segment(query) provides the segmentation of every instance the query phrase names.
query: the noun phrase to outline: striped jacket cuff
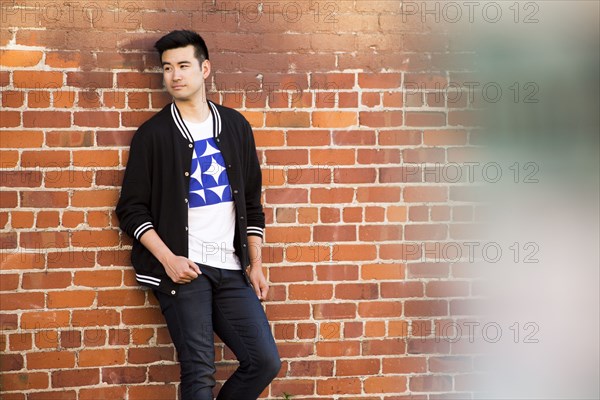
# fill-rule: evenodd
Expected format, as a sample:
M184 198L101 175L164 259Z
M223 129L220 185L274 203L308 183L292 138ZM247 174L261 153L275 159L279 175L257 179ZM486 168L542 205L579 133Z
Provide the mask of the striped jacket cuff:
M252 226L248 226L247 229L247 235L250 236L258 236L262 238L264 234L264 229L260 227Z
M133 233L134 238L139 241L142 235L147 231L151 229L153 229L153 224L150 222L144 222L135 229Z

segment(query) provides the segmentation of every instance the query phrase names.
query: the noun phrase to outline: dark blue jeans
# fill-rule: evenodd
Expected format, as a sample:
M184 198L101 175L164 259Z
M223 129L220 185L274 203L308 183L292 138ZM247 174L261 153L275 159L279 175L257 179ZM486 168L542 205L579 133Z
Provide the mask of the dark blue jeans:
M213 330L236 356L239 362L239 367L224 384L216 400L256 400L260 394L276 376L281 366L279 354L264 311L254 291L247 283L239 270L226 270L198 264L202 274L190 283L181 285L177 298L155 291L153 291L159 302L173 342L177 351L181 369L181 400L213 400L212 389L215 385L214 344Z

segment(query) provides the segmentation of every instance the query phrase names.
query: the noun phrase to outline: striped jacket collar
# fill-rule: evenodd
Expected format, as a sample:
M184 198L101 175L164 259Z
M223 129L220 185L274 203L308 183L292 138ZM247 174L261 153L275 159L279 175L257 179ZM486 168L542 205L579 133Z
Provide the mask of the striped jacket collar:
M180 132L186 140L192 143L194 142L193 138L181 115L179 110L174 101L171 104L171 114L174 121ZM208 100L209 107L213 121L213 137L217 138L221 132L221 118L216 106L212 101Z

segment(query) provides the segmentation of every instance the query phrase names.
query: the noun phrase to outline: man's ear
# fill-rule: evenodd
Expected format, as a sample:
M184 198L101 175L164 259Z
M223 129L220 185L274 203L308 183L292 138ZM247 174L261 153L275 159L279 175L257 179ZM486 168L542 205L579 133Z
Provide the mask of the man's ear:
M205 79L207 79L210 74L211 70L211 65L209 60L204 60L202 63L201 68L204 80Z

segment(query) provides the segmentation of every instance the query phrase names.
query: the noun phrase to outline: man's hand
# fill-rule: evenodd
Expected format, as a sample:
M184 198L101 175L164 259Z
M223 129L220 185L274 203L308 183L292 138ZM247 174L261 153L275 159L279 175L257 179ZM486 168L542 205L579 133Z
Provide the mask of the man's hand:
M172 256L167 258L163 265L167 274L173 282L180 284L190 283L190 282L198 277L201 273L199 267L192 261L185 257L172 255Z
M176 283L181 284L190 282L201 274L199 267L192 261L185 257L175 255L165 244L154 229L150 229L141 236L140 242L160 261L171 280Z
M263 273L262 268L260 264L255 264L251 266L250 265L248 273L250 281L258 298L262 301L266 299L269 288L265 277Z

